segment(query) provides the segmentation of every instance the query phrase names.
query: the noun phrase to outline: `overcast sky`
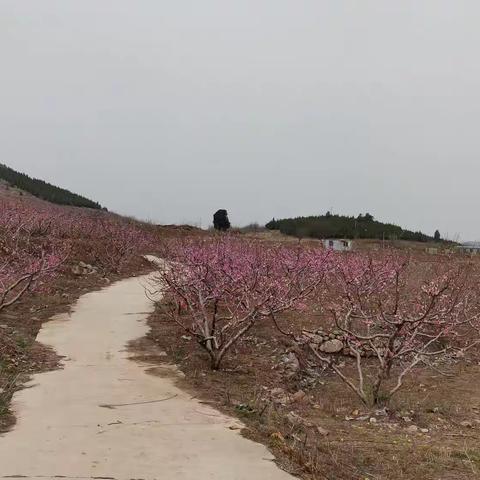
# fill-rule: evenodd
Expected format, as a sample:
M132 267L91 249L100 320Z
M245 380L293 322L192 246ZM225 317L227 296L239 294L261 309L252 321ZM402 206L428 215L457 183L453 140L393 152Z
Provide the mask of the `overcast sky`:
M164 223L192 222L208 225L215 210L226 207L234 224L331 211L347 214L372 213L376 218L432 233L437 228L446 236L480 240L479 208L480 204L480 3L476 0L232 0L0 0L0 162L91 197L113 210Z

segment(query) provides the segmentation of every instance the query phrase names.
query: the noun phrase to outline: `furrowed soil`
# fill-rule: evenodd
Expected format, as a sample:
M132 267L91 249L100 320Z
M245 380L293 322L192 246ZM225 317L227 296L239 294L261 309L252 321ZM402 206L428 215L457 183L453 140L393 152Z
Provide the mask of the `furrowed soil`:
M133 345L139 356L149 361L177 366L177 384L203 401L228 414L239 417L245 425L244 435L268 446L284 469L304 479L382 479L386 480L423 479L462 480L480 478L480 372L479 359L473 356L461 365L454 361L443 368L451 375L425 369L417 369L387 410L367 410L337 377L325 371L307 377L289 363L290 341L267 321L257 325L237 346L235 352L227 358L220 371L210 371L207 354L177 325L172 323L158 310L149 320L151 330L147 337ZM294 318L306 328L319 323L317 318ZM158 368L159 375L172 375L172 368ZM281 321L285 327L292 318L284 317ZM158 356L158 345L165 352L165 356Z

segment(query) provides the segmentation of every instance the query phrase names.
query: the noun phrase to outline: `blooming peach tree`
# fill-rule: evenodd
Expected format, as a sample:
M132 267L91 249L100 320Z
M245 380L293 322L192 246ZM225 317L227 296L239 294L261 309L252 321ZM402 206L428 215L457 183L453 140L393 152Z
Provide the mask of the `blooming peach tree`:
M212 369L218 369L227 352L260 320L270 318L283 311L302 308L304 301L323 280L329 264L328 255L322 251L288 247L271 246L230 237L221 237L212 239L187 242L175 241L170 249L168 261L158 272L156 280L157 289L164 292L168 301L160 302L167 316L196 339L209 355Z
M475 281L469 266L448 260L442 261L432 267L416 263L407 258L392 254L376 258L360 253L343 257L328 280L331 291L328 301L322 300L324 309L330 312L337 330L341 331L345 348L355 360L356 375L352 376L351 370L340 354L328 354L316 345L311 335L304 336L302 341L315 361L321 366L330 368L352 389L365 404L387 404L395 393L402 387L405 377L419 364L431 366L433 362L443 359L451 353L457 354L478 344L479 312ZM373 361L375 366L373 373L371 367Z
M39 241L29 229L29 225L37 221L33 211L28 215L26 211L22 211L23 215L20 216L18 210L2 208L0 218L0 312L16 303L26 294L35 290L57 270L65 259L67 252L66 248L45 240Z
M105 273L119 273L128 261L136 255L144 253L147 248L155 246L156 239L151 230L138 222L105 212L71 207L64 207L33 201L18 201L4 200L0 205L0 229L4 238L11 244L15 239L32 244L44 243L50 245L59 245L64 249L67 244L72 248L72 256L80 258L99 267Z
M97 223L96 234L96 241L93 245L92 249L95 263L102 268L104 272L109 272L120 273L123 267L129 259L143 251L149 244L149 236L146 232L132 224L127 222L121 222L115 219L102 219Z
M61 266L68 257L79 258L95 264L105 273L113 272L118 274L129 259L144 252L149 247L154 245L155 238L140 223L101 211L57 206L33 200L24 201L5 199L0 202L0 311L18 302L27 294L40 288L47 288L52 282L54 275L59 273Z
M2 258L0 265L0 312L18 302L24 295L37 289L41 283L45 281L55 273L64 260L63 256L57 252L51 253L42 252L39 256L29 254L25 257L23 252L15 252L22 254L23 259L17 259L12 257Z

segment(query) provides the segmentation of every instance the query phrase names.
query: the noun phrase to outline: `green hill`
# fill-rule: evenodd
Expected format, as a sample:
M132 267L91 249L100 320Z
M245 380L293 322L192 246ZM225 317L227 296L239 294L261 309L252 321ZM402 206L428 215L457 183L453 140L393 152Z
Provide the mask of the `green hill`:
M353 239L357 238L366 239L372 239L405 240L425 242L434 241L434 238L416 230L416 232L403 229L397 225L376 221L371 214L360 215L357 217L353 217L338 215L332 215L328 211L326 215L290 218L277 220L275 219L266 224L266 228L272 230L279 230L281 233L302 238L308 237L313 238L346 238Z
M25 174L18 172L3 164L0 164L0 180L6 181L10 186L15 187L36 197L55 204L83 207L98 209L102 208L100 204L92 201L86 198L38 179L32 178Z

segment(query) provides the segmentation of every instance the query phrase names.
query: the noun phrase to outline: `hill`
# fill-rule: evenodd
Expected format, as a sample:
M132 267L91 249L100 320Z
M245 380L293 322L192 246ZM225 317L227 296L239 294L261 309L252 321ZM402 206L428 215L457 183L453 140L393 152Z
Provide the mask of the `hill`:
M96 209L102 209L101 205L80 195L73 193L68 190L55 186L47 182L29 176L23 173L18 172L4 164L0 164L0 179L6 182L9 186L17 188L34 196L41 199L55 204L89 208Z
M404 240L423 242L427 242L434 241L434 238L419 231L410 231L393 224L380 222L374 219L372 215L368 214L363 215L361 214L357 217L349 216L335 215L328 213L325 215L301 217L273 220L266 224L266 228L272 230L279 230L281 233L301 238L328 238L373 239Z

